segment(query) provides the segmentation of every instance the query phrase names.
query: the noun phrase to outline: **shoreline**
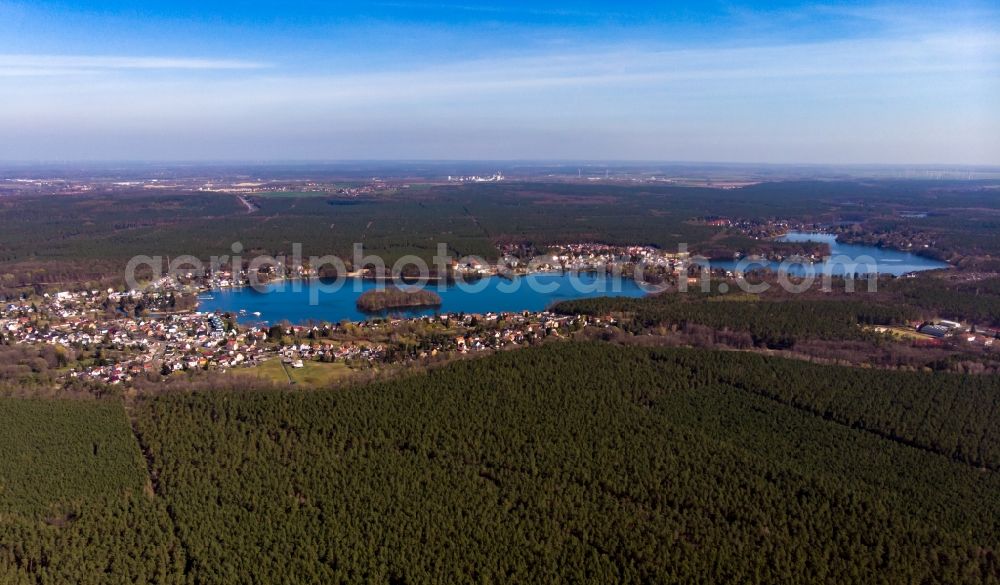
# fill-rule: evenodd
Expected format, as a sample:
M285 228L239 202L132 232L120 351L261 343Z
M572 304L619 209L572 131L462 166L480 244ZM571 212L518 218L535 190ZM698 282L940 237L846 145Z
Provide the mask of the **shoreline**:
M916 256L926 260L947 264L947 268L953 268L956 266L952 262L928 255L925 249L921 248L915 249L906 249L891 245L887 245L879 243L873 243L842 241L841 237L842 234L821 229L801 230L796 230L787 230L779 235L773 236L771 240L777 242L781 242L781 238L787 237L790 233L809 234L833 236L834 242L841 245L860 246L866 246L882 250L891 251ZM934 269L928 269L933 270L945 269L945 267Z
M507 282L539 276L550 276L558 278L565 278L582 275L596 275L595 281L600 282L600 278L607 278L608 282L621 281L630 281L635 283L635 294L626 295L635 298L642 298L661 291L655 284L640 283L630 276L621 275L615 276L611 273L596 271L537 271L529 273L519 274L512 277L499 274L484 275L465 283L472 286L490 279L497 279ZM518 310L486 308L476 311L440 311L445 304L404 306L387 308L379 311L365 311L352 303L351 306L362 316L344 317L349 321L357 323L376 318L386 318L397 312L404 314L415 311L433 310L436 314L465 313L471 314L537 312L545 309L524 308ZM220 314L228 313L236 316L240 324L261 323L269 323L275 321L264 314L251 319L252 308L244 306L227 310L217 309ZM199 295L253 288L248 285L229 286L201 290ZM620 296L625 289L610 285L597 291L597 296ZM293 281L301 282L314 280L298 277L272 280L268 285ZM260 293L263 294L290 292L290 289L280 286L274 290ZM450 288L461 285L462 279L455 281L449 281L444 286ZM203 303L200 299L193 310L197 312L204 312ZM378 280L354 277L354 282L372 282ZM562 298L550 299L551 304L568 299ZM359 295L376 289L354 291ZM434 291L434 284L429 284L429 290ZM321 279L330 282L336 279ZM444 281L437 281L439 286ZM246 311L242 316L240 310ZM303 323L314 319L306 319ZM336 322L344 320L338 318Z
M427 284L445 282L448 286L462 282L469 283L494 278L500 278L508 281L512 281L518 278L527 278L535 276L554 275L558 276L569 275L607 275L614 276L613 272L594 270L536 270L528 272L522 272L507 274L497 271L469 276L465 278L443 277L427 277ZM425 279L420 277L392 276L379 277L349 273L342 277L288 276L276 277L260 284L266 286L278 283L310 281L334 282L340 279L388 283L398 280L404 284L415 284ZM250 288L254 286L246 283L213 286L199 285L197 295L210 294L214 292ZM621 279L635 281L634 277L625 273L621 273L617 275Z

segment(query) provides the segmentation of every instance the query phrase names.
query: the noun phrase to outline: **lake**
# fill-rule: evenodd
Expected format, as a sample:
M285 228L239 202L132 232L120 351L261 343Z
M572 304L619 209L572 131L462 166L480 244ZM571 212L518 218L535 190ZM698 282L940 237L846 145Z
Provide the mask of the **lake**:
M512 278L489 277L470 283L452 283L440 288L434 282L426 286L442 298L441 307L392 310L386 314L411 317L448 313L470 313L540 311L560 301L603 296L642 297L647 292L632 280L604 275L546 273ZM377 282L369 280L345 279L338 290L332 291L333 281L284 281L272 284L260 291L248 287L213 291L210 299L200 301L198 310L205 312L247 312L238 319L243 323L266 322L271 324L286 320L292 323L315 321L338 322L342 320L361 321L374 317L357 309L355 304L360 293L377 288Z
M945 268L950 267L947 263L920 256L916 254L871 246L837 243L835 235L822 233L804 232L791 232L777 240L789 242L813 242L829 244L832 258L840 256L858 261L859 267L846 270L843 264L833 262L831 273L840 276L844 275L845 271L864 273L876 272L896 276L914 272ZM812 268L817 276L823 274L824 262L811 265L794 264L786 266L786 272L795 275L802 275ZM780 263L761 259L744 266L744 270L751 270L766 267L776 271L781 268ZM712 268L731 270L737 269L738 261L733 260L711 261ZM875 264L866 264L869 260ZM874 270L868 267L873 266Z
M442 288L432 282L427 288L438 293L443 301L441 307L392 310L381 315L413 317L446 313L469 313L541 311L560 301L603 296L642 297L648 292L632 280L597 274L542 273L508 279L493 276L470 283L451 283ZM238 313L241 309L247 312L238 319L243 323L265 322L272 324L285 320L295 324L313 321L339 322L343 320L358 321L370 319L373 315L358 311L355 303L359 295L378 286L374 280L345 279L337 290L330 290L333 281L284 281L272 284L260 291L248 287L213 291L211 299L201 300L199 311ZM857 260L867 256L873 260L878 273L896 275L918 271L945 268L948 264L909 253L868 246L841 244L831 234L792 232L783 237L784 242L807 241L829 243L833 256L843 256ZM803 274L810 268L820 275L824 265L818 263L810 266L792 265L788 267L789 274ZM776 262L764 260L752 262L748 269L767 267L777 271L781 266ZM712 267L730 270L737 269L737 261L712 261ZM832 273L841 276L845 271L843 265L835 264ZM858 271L871 272L863 263Z

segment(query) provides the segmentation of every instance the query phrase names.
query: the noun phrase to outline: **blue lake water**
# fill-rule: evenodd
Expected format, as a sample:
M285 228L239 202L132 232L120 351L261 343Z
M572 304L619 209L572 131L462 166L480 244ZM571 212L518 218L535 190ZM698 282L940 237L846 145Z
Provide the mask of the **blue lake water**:
M508 279L492 277L469 283L449 284L440 289L435 282L426 286L442 298L441 307L394 310L387 314L410 317L443 313L470 313L540 311L560 301L591 297L610 296L642 297L647 292L632 280L592 274L561 274L545 273ZM361 321L373 316L356 309L356 301L360 293L377 288L376 282L368 280L346 279L338 290L332 291L333 282L285 281L272 284L262 291L246 288L220 290L210 293L212 298L200 302L198 311L247 312L238 319L243 323L264 322L272 324L285 320L295 324L311 321L338 322L342 320Z
M385 314L411 317L444 313L469 313L541 311L560 301L603 296L642 297L648 291L631 280L603 275L546 273L508 279L492 277L470 283L448 284L442 288L433 282L426 287L441 295L441 307L394 310ZM356 309L356 300L361 293L377 288L378 284L369 280L345 279L335 291L333 282L283 281L270 285L261 291L245 288L214 291L211 299L201 300L199 311L238 313L241 309L247 312L238 318L243 323L264 322L272 324L285 320L294 323L313 321L362 321L373 317ZM835 262L832 266L832 274L879 272L898 276L909 272L946 268L948 264L909 253L868 246L840 244L830 234L794 232L781 238L786 241L810 241L830 244L832 257L845 257L860 263L852 268ZM712 267L729 270L782 269L779 263L766 260L755 261L741 266L737 261L712 261ZM809 265L793 264L785 267L790 274L807 274L810 269L818 276L823 273L823 263Z
M841 276L846 272L866 274L875 272L897 276L913 272L947 268L947 263L920 256L916 254L871 246L843 244L836 241L836 236L831 234L804 232L789 232L778 241L797 242L816 242L829 244L832 259L840 257L852 260L858 264L853 267L846 263L834 262L829 263L832 275ZM777 271L784 268L787 273L797 275L807 274L811 269L815 275L823 275L826 264L819 262L811 265L795 264L786 264L783 268L779 262L762 259L751 261L746 259L741 267L736 260L711 261L712 268L744 271L766 268Z

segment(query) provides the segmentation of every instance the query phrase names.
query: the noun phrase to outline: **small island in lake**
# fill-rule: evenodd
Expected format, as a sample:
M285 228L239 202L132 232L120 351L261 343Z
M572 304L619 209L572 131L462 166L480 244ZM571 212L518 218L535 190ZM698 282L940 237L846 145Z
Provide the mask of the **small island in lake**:
M406 290L395 288L390 289L366 291L357 298L356 305L359 310L366 312L380 312L388 309L422 307L436 307L442 304L440 296L432 291L422 290Z

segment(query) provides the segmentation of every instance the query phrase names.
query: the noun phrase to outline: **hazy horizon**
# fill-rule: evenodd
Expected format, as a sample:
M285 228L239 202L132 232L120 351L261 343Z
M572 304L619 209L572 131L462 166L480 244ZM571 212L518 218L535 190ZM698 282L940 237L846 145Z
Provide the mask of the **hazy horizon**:
M703 166L724 168L728 167L750 169L812 168L841 169L893 169L897 170L914 169L926 170L939 169L1000 170L1000 163L897 162L893 163L874 162L840 163L813 161L764 162L759 161L705 160L607 159L553 159L539 158L533 159L465 158L408 158L310 159L306 158L292 159L209 158L203 159L139 159L89 158L66 159L9 159L0 159L0 165L23 166L41 166L78 165L90 167L105 167L110 165L155 166L221 166L226 165L239 166L310 165L324 166L371 164L376 165L444 165L449 164L488 165L492 164L524 166L528 168L558 166L592 168L616 167L627 168L649 165L658 165L683 168Z

